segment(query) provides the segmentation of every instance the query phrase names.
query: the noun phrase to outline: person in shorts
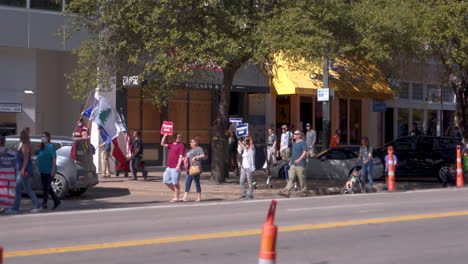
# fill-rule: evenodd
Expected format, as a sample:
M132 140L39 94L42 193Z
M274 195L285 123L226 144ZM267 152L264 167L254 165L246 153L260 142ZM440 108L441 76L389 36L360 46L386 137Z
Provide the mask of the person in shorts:
M166 169L163 175L163 183L174 193L174 197L169 202L176 202L183 201L179 199L180 192L180 188L179 181L181 172L181 168L185 151L185 147L181 141L181 134L177 133L175 135L176 140L172 143L166 143L167 135L164 135L161 141L161 145L169 149L167 161L166 165Z
M292 145L293 135L288 129L287 125L282 125L282 132L280 144L280 154L282 159L287 159L291 157L291 151Z

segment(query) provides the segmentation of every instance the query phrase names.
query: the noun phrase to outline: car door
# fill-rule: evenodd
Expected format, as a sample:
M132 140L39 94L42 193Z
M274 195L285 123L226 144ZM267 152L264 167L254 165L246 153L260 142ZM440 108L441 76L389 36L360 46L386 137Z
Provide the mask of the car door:
M345 150L341 149L333 149L325 155L325 160L322 159L322 166L325 173L327 179L339 180L347 178L350 168L350 160Z
M416 153L416 149L417 137L405 137L395 140L392 144L394 148L395 152L394 152L398 160L396 168L396 175L407 176L414 175L416 170L412 167L415 164L414 157Z
M434 149L435 146L433 137L419 137L417 140L416 150L416 154L414 157L413 169L417 171L418 176L430 176L433 172L434 165L434 161L441 158L435 154Z

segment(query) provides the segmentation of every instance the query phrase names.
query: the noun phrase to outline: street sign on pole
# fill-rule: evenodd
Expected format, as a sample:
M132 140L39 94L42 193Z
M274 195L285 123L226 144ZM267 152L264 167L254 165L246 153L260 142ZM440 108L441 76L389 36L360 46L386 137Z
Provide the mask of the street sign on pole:
M236 134L237 138L242 137L248 136L248 123L238 123L236 127Z
M242 118L229 118L229 122L232 123L242 123L243 122Z
M334 95L334 90L329 88L322 88L317 90L317 101L330 101L330 100Z

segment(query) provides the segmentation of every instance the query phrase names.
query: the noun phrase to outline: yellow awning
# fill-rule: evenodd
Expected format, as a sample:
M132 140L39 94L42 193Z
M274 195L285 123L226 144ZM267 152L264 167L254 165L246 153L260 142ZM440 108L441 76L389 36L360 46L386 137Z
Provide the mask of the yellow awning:
M375 65L361 61L357 63L348 61L332 61L329 73L329 87L335 90L335 96L340 97L369 98L382 100L387 99L392 99L394 95L390 86L381 71ZM278 95L307 94L316 95L319 88L323 88L322 83L323 70L321 64L307 63L292 63L283 59L281 55L275 56L275 63L273 67L273 75L271 79L272 86L274 87Z

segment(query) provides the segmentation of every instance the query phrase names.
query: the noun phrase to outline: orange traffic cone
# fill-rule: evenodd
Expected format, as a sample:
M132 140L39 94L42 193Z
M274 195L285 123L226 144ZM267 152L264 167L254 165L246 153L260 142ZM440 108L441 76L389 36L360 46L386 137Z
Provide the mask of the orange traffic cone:
M457 168L456 173L457 171L456 178L456 186L459 187L463 187L464 185L463 173L462 164L461 147L459 144L457 147Z
M388 191L394 191L396 190L395 179L395 167L394 158L393 154L394 150L392 146L389 146L388 149L388 157L389 155L388 162Z
M276 200L272 200L270 206L268 213L267 218L263 226L259 256L259 264L276 264L276 239L278 227L274 225L274 218L276 207Z

